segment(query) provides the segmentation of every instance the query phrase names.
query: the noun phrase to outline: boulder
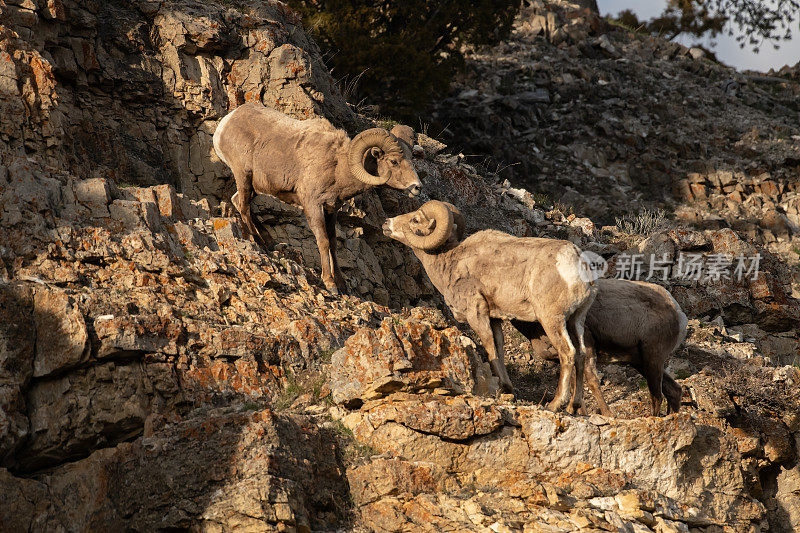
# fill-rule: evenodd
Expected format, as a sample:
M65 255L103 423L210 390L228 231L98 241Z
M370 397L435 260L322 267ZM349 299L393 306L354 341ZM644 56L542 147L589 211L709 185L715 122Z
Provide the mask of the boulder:
M377 399L398 391L409 392L428 390L437 390L446 394L472 394L491 395L497 390L497 381L491 374L488 364L482 362L474 342L464 336L455 327L437 331L429 325L418 322L386 318L378 329L361 328L345 342L345 346L333 354L330 382L334 402L355 407L367 401Z

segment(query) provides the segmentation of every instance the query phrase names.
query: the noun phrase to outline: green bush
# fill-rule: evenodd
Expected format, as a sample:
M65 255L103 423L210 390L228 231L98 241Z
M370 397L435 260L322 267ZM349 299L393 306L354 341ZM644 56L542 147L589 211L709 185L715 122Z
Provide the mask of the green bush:
M433 98L444 93L448 88L451 77L463 63L463 51L465 47L495 44L508 35L522 0L407 0L389 1L367 0L288 0L288 4L302 14L305 27L321 48L335 77L348 87L350 103L366 102L377 106L381 112L405 119L412 117Z

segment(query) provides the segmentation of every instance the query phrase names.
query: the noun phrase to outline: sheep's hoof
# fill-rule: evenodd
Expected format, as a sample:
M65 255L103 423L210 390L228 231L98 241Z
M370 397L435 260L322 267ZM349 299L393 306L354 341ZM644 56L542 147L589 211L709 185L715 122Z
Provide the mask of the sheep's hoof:
M580 414L585 416L586 415L586 411L582 404L578 406L573 405L575 404L570 403L567 407L566 410L567 414L574 415Z
M336 290L342 295L349 295L350 291L346 283L342 280L343 281L336 282Z
M546 409L552 412L556 412L560 410L563 404L555 399L554 400L550 402L546 405Z
M335 296L340 296L340 291L337 287L333 286L334 287L326 287L326 288L330 293L331 294Z

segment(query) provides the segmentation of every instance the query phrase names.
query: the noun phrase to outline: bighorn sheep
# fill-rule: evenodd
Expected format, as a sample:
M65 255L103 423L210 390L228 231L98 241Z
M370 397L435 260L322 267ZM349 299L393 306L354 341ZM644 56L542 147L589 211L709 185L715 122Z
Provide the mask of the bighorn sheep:
M350 139L344 131L337 129L326 119L297 120L256 103L247 103L237 108L221 120L213 136L213 145L218 156L233 172L237 190L231 199L249 232L263 244L267 243L254 222L251 213L251 200L254 194L269 194L289 203L302 207L318 245L322 268L322 279L328 289L335 292L346 287L336 259L335 215L343 202L372 187L385 184L391 187L408 191L411 196L418 196L422 185L411 161L411 147L400 142L395 135L382 128L369 129Z
M629 363L646 378L651 398L653 416L659 416L663 397L667 397L667 414L679 411L682 392L681 387L664 369L670 357L683 341L686 335L687 317L669 292L661 286L649 283L616 279L600 279L596 281L598 289L596 297L588 312L585 322L587 357L585 364L585 379L604 415L612 417L612 412L604 400L598 379L596 366L599 350L604 356L603 361ZM512 319L512 324L529 340L541 335L543 329L537 324Z
M466 321L479 336L488 353L491 365L506 390L511 390L512 386L503 362L504 339L501 326L503 318L516 318L526 321L536 321L542 324L560 356L561 374L555 397L548 406L556 411L569 402L570 386L573 375L580 385L574 389L569 409L571 413L582 405L583 364L585 351L582 341L585 315L594 299L594 286L582 280L580 252L572 243L560 240L532 238L518 238L495 230L483 230L463 240L464 220L456 208L443 202L429 201L416 211L388 219L383 226L384 234L411 247L458 321Z

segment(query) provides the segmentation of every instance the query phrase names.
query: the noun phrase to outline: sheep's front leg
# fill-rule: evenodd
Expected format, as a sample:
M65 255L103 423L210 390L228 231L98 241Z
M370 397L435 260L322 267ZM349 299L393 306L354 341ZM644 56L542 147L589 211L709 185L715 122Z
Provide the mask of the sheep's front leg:
M337 287L339 287L342 291L347 292L347 286L339 266L336 251L337 246L336 227L336 212L332 213L324 213L325 219L326 231L330 245L330 253L334 280Z
M660 416L661 406L664 398L662 386L663 384L663 367L656 357L642 358L650 363L646 365L645 376L650 394L651 398L651 410L652 416Z
M494 372L500 380L502 388L508 392L512 392L513 386L507 374L505 367L502 363L502 343L499 350L500 355L499 359L497 346L489 313L488 305L485 300L481 300L466 314L467 322L479 337L488 354L490 364Z
M316 239L320 256L322 275L322 280L326 288L334 294L339 294L339 292L332 274L333 268L333 262L331 256L331 246L327 231L324 211L321 206L316 206L309 209L304 209L310 228Z

